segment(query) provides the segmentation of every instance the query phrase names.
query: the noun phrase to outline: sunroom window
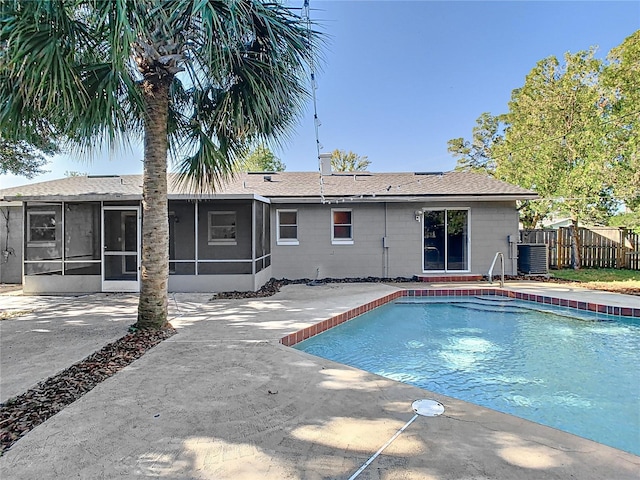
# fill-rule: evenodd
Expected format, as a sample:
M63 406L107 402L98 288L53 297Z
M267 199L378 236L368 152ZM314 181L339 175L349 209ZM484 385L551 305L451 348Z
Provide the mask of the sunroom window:
M236 211L210 211L208 214L208 241L209 245L236 245Z
M27 217L28 227L28 242L40 244L55 243L56 239L56 213L53 211L29 211Z

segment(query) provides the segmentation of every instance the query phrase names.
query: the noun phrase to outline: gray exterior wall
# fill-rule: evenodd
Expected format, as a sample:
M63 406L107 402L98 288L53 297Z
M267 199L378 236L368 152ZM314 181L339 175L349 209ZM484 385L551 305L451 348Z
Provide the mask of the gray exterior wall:
M208 293L238 291L258 291L271 277L271 267L267 267L259 272L255 275L235 275L231 274L227 275L169 275L168 288L169 292L195 292Z
M505 275L517 275L517 245L519 234L519 216L514 202L486 202L473 205L471 216L471 232L472 238L471 243L472 247L471 252L472 267L475 272L486 275L497 252L503 252L505 264ZM494 273L499 272L499 265L495 266ZM512 243L508 242L511 235Z
M0 283L11 283L20 284L22 280L23 236L23 209L21 205L6 205L0 207ZM10 252L7 257L1 252Z
M315 279L319 270L318 278L344 278L360 276L383 277L383 255L382 238L384 230L384 208L377 204L341 204L335 205L272 204L272 266L274 278L295 279L306 278ZM331 238L331 207L340 208L352 208L353 235L354 245L333 245ZM294 209L298 211L298 235L299 245L278 245L276 240L277 236L277 209Z
M505 274L516 274L515 246L508 243L508 236L513 234L513 240L517 242L518 230L518 215L514 202L474 202L470 203L446 202L430 204L425 202L376 204L341 203L336 205L272 204L272 264L274 277L293 279L307 278L314 279L319 268L318 278L389 277L410 277L422 274L423 250L422 242L423 226L421 221L417 221L415 212L427 208L469 209L470 227L470 274L486 275L496 252L501 251L505 256ZM331 208L352 208L352 215L354 244L350 245L333 245L331 239ZM298 211L298 245L277 245L277 213L279 209ZM386 248L383 241L386 236Z
M33 275L33 276L24 276L23 289L24 294L70 294L93 293L102 291L101 277L94 275Z

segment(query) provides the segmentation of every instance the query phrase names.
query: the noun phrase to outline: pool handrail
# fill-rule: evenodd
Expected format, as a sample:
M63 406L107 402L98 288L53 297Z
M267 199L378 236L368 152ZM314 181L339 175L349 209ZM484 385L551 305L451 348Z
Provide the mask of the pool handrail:
M504 286L505 267L504 266L504 256L502 252L496 252L490 268L488 272L488 277L489 283L493 283L493 270L497 260L499 256L501 260L501 274L500 287L503 288Z

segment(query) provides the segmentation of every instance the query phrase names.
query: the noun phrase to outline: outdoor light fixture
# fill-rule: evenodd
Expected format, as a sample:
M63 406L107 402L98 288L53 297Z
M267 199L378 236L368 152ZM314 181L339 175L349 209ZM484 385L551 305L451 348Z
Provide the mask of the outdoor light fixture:
M420 222L421 217L423 213L422 210L417 210L414 212L415 216L415 220L418 222Z

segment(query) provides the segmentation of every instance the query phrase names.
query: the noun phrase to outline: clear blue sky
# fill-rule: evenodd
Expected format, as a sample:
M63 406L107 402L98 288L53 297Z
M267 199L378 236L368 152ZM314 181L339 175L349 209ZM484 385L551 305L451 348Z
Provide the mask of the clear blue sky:
M322 64L316 75L318 80L317 101L318 115L322 123L318 135L326 153L338 148L369 156L372 171L444 171L453 169L456 163L447 152L447 140L461 136L469 138L476 119L482 112L504 113L512 90L523 85L525 76L541 58L598 47L598 56L602 57L640 27L640 1L346 1L309 0L313 19L327 35ZM78 171L93 174L119 174L142 173L141 155L139 151L97 155L90 163L65 156L55 157L48 167L51 172L31 180L19 177L0 176L0 186L5 187L62 177L65 171ZM318 169L312 106L310 101L305 115L283 148L275 151L289 171L314 171ZM302 6L303 0L288 2L293 7Z

